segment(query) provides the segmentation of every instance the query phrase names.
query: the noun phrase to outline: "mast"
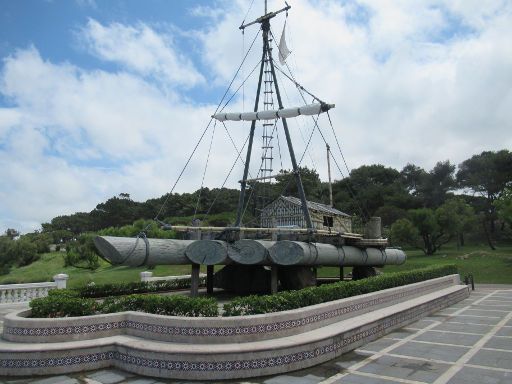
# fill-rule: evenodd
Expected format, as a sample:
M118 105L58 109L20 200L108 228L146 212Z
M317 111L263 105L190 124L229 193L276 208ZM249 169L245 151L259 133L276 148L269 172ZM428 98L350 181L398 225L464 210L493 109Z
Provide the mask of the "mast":
M239 26L242 30L251 25L259 23L263 32L263 52L255 104L254 108L254 112L258 112L258 107L265 59L267 57L278 102L279 109L284 109L275 70L269 41L270 19L282 12L287 11L291 8L286 2L286 7L274 12L267 13L267 1L265 0L265 14L252 22ZM294 177L296 181L305 222L308 229L313 228L309 211L307 207L307 202L290 135L286 118L281 117L293 170ZM255 125L255 120L252 121L243 178L241 182L241 190L235 226L240 227L245 201L245 191L247 184L248 171L252 149Z
M333 203L332 184L331 177L330 158L330 148L329 144L326 143L327 156L328 176L329 195L330 207L333 207Z

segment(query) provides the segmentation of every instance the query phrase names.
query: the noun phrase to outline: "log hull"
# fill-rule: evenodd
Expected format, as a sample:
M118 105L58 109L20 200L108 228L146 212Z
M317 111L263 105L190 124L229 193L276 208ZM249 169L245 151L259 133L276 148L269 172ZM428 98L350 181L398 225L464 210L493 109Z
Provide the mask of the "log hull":
M337 247L331 244L317 243L309 243L285 240L277 242L269 249L269 252L272 262L278 265L329 266L371 266L396 265L404 263L406 259L405 253L398 249L390 248L386 249L372 248L361 249L353 246L343 246Z
M393 248L384 249L369 247L363 249L352 246L338 246L322 243L309 243L285 240L281 241L252 240L246 239L237 241L232 244L219 240L188 240L131 238L104 236L97 236L94 241L95 245L103 256L113 264L130 266L179 265L193 264L210 265L226 265L230 264L257 265L308 266L371 266L398 265L405 262L406 256L402 250Z
M159 239L128 238L124 237L98 236L94 240L95 245L103 257L115 265L138 266L146 265L150 266L159 265L185 265L191 263L185 254L186 248L195 241L191 240Z
M242 239L234 242L229 248L228 256L236 263L247 265L267 265L271 264L270 256L268 250L271 247L276 243L275 241Z
M191 263L203 265L224 265L232 263L228 256L228 245L225 241L217 240L196 240L186 248L185 254Z

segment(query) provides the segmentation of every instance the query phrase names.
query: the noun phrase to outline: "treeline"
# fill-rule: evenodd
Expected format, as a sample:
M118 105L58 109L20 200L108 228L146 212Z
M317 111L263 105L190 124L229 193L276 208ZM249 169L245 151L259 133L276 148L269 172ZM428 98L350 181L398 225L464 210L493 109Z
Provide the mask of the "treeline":
M401 171L381 165L365 165L351 171L349 176L332 184L334 206L341 211L366 219L372 216L381 216L385 232L395 245L410 245L420 248L427 254L435 253L446 242L455 240L462 247L468 237L475 241L487 243L493 249L498 241L511 240L512 196L512 153L507 150L483 152L473 156L457 166L449 161L439 161L430 171L408 163ZM76 241L78 235L91 232L115 235L133 236L142 229L149 228L149 234L162 237L167 236L159 229L159 224L191 224L194 219L200 219L203 225L225 226L234 223L239 196L239 190L225 188L219 189L203 188L192 193L169 194L142 202L133 201L128 193L123 193L97 205L91 212L80 212L70 215L57 216L48 223L43 223L41 231L21 236L18 242L12 241L19 236L15 229L8 229L4 236L0 236L0 262L4 269L14 265L25 265L37 258L39 253L48 251L49 244L71 243L75 250L68 253L67 260L72 265L78 260L88 260L80 253L88 248L89 240ZM278 176L275 183L255 183L246 191L247 201L243 223L249 226L258 226L258 210L281 195L298 195L293 173L281 170L282 176ZM321 181L317 172L307 168L301 168L301 175L307 199L329 204L328 184ZM97 265L92 255L86 265ZM151 222L157 216L162 223Z

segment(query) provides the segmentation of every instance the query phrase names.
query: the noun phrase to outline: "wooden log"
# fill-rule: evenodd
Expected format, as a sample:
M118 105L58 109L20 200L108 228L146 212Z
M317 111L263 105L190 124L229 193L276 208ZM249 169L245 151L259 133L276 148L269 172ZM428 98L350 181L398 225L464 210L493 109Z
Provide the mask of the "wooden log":
M232 262L228 257L228 246L225 241L217 240L197 240L192 243L186 248L185 253L190 262L197 264L206 265L228 264Z
M275 244L275 241L257 240L243 239L235 242L229 246L228 257L236 263L247 265L267 265L271 264L268 249Z
M329 266L380 266L388 264L401 264L405 262L406 256L404 252L398 249L389 249L370 248L362 249L351 246L344 246L336 247L335 245L320 243L309 243L285 240L277 242L268 250L272 261L279 265L295 265L314 266L318 265Z
M186 248L195 241L193 240L157 239L131 238L106 236L97 236L94 240L94 244L104 258L116 265L137 266L146 265L150 266L159 265L174 265L191 264L185 253Z

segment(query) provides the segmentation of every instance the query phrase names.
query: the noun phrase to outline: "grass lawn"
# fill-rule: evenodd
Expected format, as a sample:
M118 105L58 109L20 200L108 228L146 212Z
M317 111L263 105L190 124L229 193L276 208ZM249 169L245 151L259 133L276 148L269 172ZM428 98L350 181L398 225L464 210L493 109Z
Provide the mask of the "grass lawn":
M466 246L458 250L453 244L444 247L433 256L427 256L418 250L405 250L408 257L406 263L400 266L387 266L381 270L385 273L389 272L410 270L432 265L456 264L462 276L468 273L473 273L476 283L493 283L512 284L512 246L503 246L494 251L485 246ZM140 281L139 273L148 267L130 267L112 266L101 259L101 266L96 271L92 271L71 267L64 268L64 253L57 252L43 254L41 259L28 266L12 269L9 274L0 276L0 284L52 281L52 277L59 273L69 274L68 287L75 287L85 285L93 280L97 284L117 282ZM154 276L160 276L190 274L190 265L180 266L158 266L153 269ZM338 276L339 268L333 267L326 267L318 269L318 277ZM345 268L344 273L348 274L352 268ZM201 272L206 272L203 266Z
M432 265L454 264L458 266L460 274L463 276L469 273L473 274L476 283L512 284L512 246L502 246L493 252L488 246L467 246L457 249L455 245L449 244L431 256L424 255L422 251L414 249L404 249L407 256L407 260L403 265L397 266L387 266L382 269L384 273L388 272L403 271L420 268ZM319 271L319 276L337 276L339 272L339 268L321 268ZM345 268L345 274L351 270Z
M40 259L28 266L17 268L13 268L9 274L5 275L0 275L0 284L39 282L53 281L53 276L59 273L65 273L69 275L68 286L72 288L85 285L91 282L98 284L103 284L117 282L121 282L140 281L140 272L148 270L148 267L133 267L113 266L100 259L100 267L94 271L72 267L64 267L64 253L60 252L50 252L42 255ZM153 269L153 276L161 276L191 274L191 267L187 265L179 265L177 266L158 266ZM206 273L206 268L202 268L202 272Z

